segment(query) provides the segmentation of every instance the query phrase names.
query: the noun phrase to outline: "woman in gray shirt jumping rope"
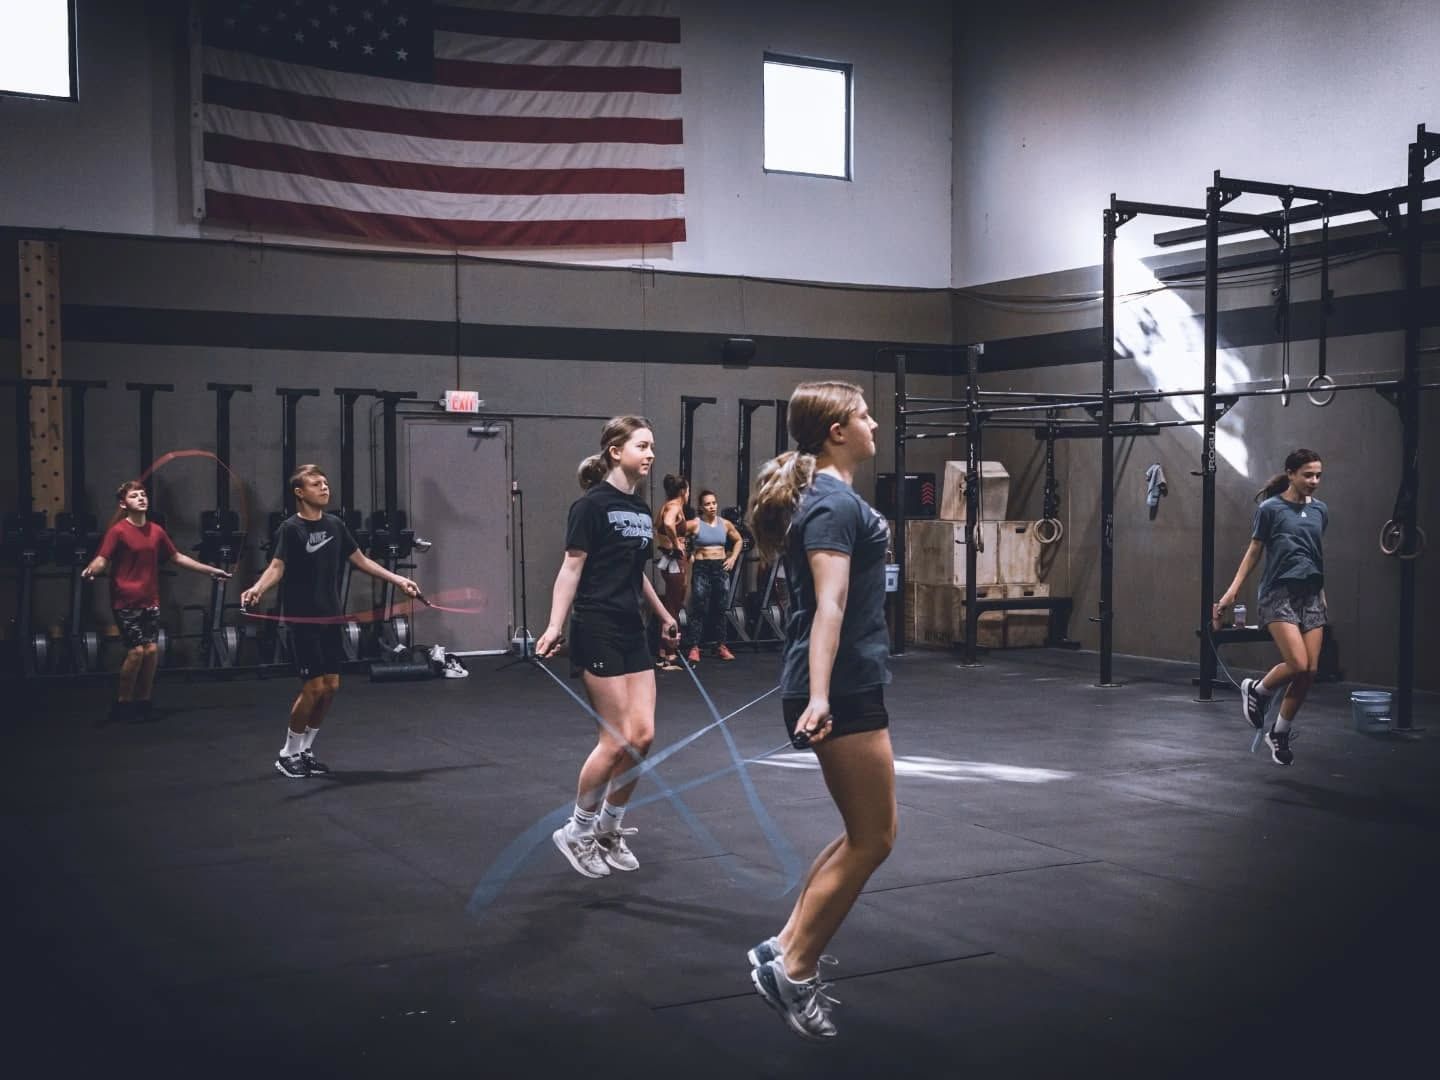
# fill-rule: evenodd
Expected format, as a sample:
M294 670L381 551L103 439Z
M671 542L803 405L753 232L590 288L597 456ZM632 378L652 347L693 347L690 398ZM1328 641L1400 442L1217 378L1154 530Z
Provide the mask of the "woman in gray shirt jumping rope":
M843 832L823 848L809 870L790 916L780 932L748 951L755 989L798 1035L815 1040L837 1034L829 1014L833 1002L817 974L821 954L849 912L868 879L892 851L897 825L893 756L884 701L889 643L884 606L888 524L851 487L857 466L875 457L875 428L860 388L844 382L813 382L799 385L789 400L788 426L799 450L780 455L761 468L750 513L757 544L765 557L785 557L792 598L782 664L781 691L786 729L797 748L812 747L844 824Z
M1233 602L1263 553L1265 558L1258 598L1258 623L1267 627L1283 659L1261 678L1241 681L1242 710L1248 722L1257 730L1263 726L1271 697L1282 685L1289 683L1275 723L1265 737L1275 763L1288 766L1294 761L1290 745L1291 725L1314 680L1328 617L1324 589L1323 534L1328 523L1328 506L1313 496L1320 483L1322 470L1319 454L1303 447L1286 456L1284 472L1273 477L1255 497L1259 503L1253 519L1252 537L1231 585L1215 605L1213 615L1217 623Z

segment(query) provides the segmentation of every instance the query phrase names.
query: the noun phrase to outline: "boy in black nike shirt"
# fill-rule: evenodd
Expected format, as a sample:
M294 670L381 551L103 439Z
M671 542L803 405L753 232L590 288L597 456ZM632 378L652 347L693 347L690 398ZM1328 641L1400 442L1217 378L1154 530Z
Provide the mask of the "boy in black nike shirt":
M271 562L254 585L241 596L242 607L254 608L273 585L281 583L281 614L288 622L296 667L303 684L291 710L287 739L275 762L276 770L289 779L329 773L329 768L315 759L311 747L339 683L339 675L344 657L341 626L344 616L340 595L341 574L347 561L358 570L394 584L413 598L421 592L414 581L393 573L364 555L340 518L323 512L331 497L327 477L316 464L300 465L290 482L298 510L277 529Z

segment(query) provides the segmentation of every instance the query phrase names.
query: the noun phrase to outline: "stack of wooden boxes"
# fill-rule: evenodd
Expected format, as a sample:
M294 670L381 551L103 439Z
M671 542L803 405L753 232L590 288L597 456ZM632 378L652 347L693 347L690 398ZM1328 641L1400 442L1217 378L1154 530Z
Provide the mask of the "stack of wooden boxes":
M965 462L946 462L939 519L907 521L905 614L908 640L920 645L949 647L964 640L966 583ZM1040 546L1031 521L1007 520L1010 480L1001 462L982 462L979 534L982 549L977 552L977 594L980 599L1049 595L1049 586L1038 582ZM985 611L979 615L976 645L994 648L1045 644L1049 612L1041 611Z

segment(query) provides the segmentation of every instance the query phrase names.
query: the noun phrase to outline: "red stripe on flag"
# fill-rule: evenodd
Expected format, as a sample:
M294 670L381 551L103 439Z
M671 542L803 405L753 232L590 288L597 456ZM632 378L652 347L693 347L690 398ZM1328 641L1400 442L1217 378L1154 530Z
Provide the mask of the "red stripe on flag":
M686 240L684 219L635 220L519 221L450 221L371 213L252 197L206 190L207 218L253 227L269 227L288 232L350 237L381 242L474 247L587 246L673 243Z
M207 133L204 140L204 157L206 161L302 175L334 181L400 189L482 195L670 194L684 194L684 169L495 169L400 162L307 150L278 144Z
M678 43L680 39L680 19L655 16L602 16L590 17L528 14L438 7L433 14L435 29L469 34L547 40L583 41L588 40Z
M675 68L519 65L436 59L434 63L434 77L438 84L458 87L572 92L627 92L677 94L681 92L681 72Z
M479 142L558 143L599 142L680 145L682 141L682 120L634 118L562 118L462 115L334 100L206 75L203 81L203 99L208 103L339 127L432 138Z

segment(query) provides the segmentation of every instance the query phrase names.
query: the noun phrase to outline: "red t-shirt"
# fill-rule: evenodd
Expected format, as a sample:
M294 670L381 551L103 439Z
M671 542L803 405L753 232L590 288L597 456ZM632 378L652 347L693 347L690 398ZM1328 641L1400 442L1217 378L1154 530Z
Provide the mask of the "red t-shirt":
M97 554L108 561L111 578L111 609L159 607L159 564L174 557L176 549L164 528L148 520L144 526L136 526L125 517L107 530Z

